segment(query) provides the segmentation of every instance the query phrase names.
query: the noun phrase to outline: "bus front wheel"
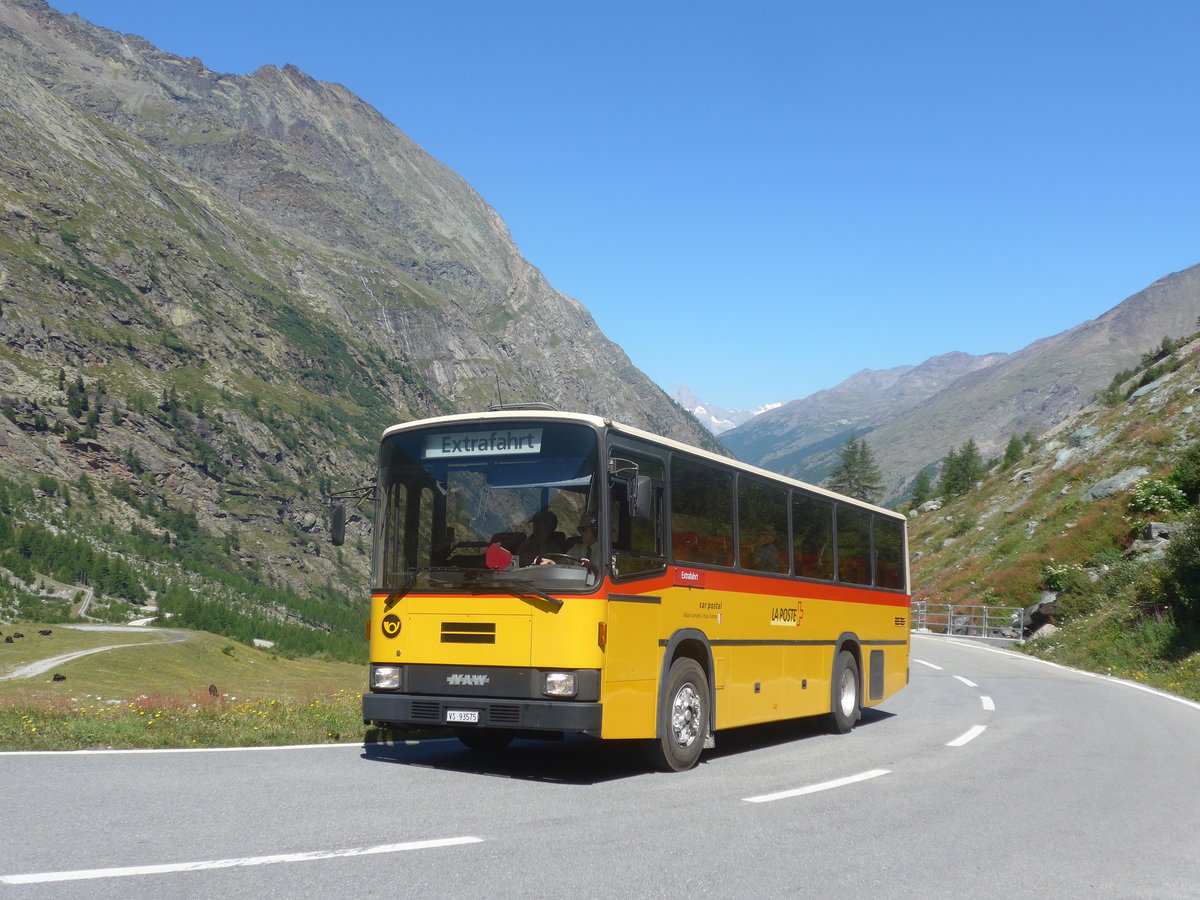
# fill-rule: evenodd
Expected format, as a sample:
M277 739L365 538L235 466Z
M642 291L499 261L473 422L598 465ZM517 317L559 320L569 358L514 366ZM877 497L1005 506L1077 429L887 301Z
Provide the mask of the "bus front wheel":
M833 669L831 687L831 712L829 718L830 730L835 733L847 733L852 729L860 716L860 707L861 685L858 665L853 653L848 650L843 650L838 653Z
M653 766L661 771L683 771L691 768L697 763L710 727L710 694L707 679L701 666L695 660L684 658L675 661L670 668L659 706L657 736L648 746L648 757Z

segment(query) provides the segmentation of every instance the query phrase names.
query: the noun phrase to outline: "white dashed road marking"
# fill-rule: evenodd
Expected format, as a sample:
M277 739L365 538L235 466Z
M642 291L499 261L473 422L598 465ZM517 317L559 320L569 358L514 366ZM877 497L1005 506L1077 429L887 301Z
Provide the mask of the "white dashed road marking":
M876 769L854 775L808 786L774 793L745 798L744 802L763 803L805 795L844 786L855 783L872 779L889 773L890 770Z

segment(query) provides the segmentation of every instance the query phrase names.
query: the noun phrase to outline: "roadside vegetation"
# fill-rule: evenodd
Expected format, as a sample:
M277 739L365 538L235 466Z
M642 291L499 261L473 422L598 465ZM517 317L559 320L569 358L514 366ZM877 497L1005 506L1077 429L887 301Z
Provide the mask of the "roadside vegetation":
M1120 374L1089 408L1044 436L1013 436L1002 458L983 461L973 440L947 456L935 488L928 472L915 485L910 520L914 598L936 604L1030 607L1048 590L1058 596L1051 624L1023 646L1027 653L1083 669L1120 676L1200 701L1200 418L1193 399L1200 390L1200 334L1182 341L1167 339L1135 369ZM1135 472L1133 480L1111 493L1089 491L1104 479ZM916 509L936 496L941 508Z
M355 742L371 736L361 722L360 697L365 669L359 665L308 659L289 660L267 651L233 643L224 637L200 632L173 632L185 640L168 640L158 631L77 631L52 623L20 623L0 627L5 636L24 635L10 644L0 643L0 676L23 663L89 648L126 644L130 646L79 657L33 677L0 681L0 750L75 750L82 749L239 746Z

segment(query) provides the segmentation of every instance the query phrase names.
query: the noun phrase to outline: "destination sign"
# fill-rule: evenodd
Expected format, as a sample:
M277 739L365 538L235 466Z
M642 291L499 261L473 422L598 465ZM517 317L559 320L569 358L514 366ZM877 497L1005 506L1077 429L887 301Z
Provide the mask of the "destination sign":
M434 433L426 436L424 458L466 458L518 454L537 454L541 452L542 428L524 428L513 430L497 430L489 432L477 432Z

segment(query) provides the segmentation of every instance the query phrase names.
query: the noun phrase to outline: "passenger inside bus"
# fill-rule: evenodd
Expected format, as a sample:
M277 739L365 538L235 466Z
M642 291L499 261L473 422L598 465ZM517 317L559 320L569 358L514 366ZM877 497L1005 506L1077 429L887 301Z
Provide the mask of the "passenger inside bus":
M586 515L581 518L579 525L579 538L572 538L573 544L567 551L567 555L585 565L589 564L594 557L598 537L596 529L597 525L595 517Z

